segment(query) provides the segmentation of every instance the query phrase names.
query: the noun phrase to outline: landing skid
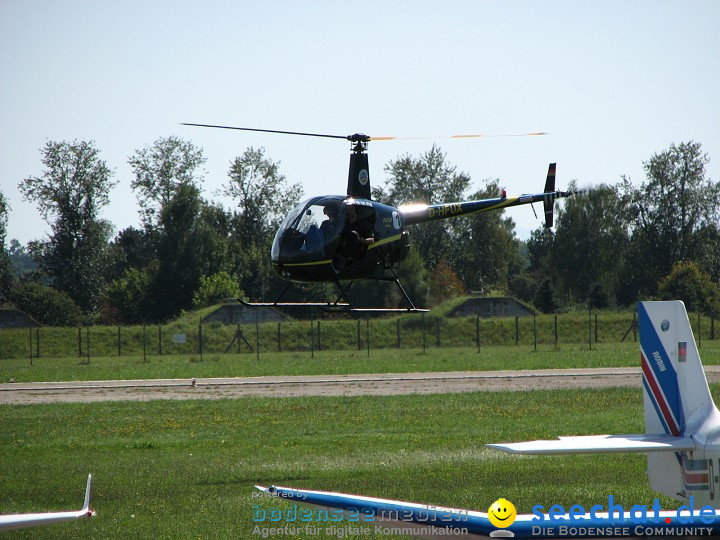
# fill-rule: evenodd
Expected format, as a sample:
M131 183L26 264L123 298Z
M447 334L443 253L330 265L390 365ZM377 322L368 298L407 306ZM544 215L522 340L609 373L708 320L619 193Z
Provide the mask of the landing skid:
M292 282L289 283L274 302L248 302L240 298L236 299L242 304L249 307L273 307L277 308L294 307L315 307L327 312L338 313L418 313L430 312L430 309L422 309L415 306L400 283L397 275L393 272L394 278L394 282L403 295L409 307L401 308L360 308L353 305L347 293L354 281L350 281L345 287L337 279L335 282L341 292L334 302L282 302L281 299L290 286ZM341 302L344 298L345 302Z

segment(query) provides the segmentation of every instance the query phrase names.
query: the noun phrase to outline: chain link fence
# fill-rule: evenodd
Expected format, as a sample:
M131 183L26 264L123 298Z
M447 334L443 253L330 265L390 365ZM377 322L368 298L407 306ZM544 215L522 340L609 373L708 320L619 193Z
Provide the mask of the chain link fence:
M93 357L131 356L196 355L201 359L206 354L253 354L257 356L269 352L306 352L313 356L316 351L331 350L349 350L408 349L475 347L479 350L485 346L512 345L533 347L566 344L584 344L591 348L598 343L611 343L637 339L637 324L633 313L590 312L530 317L490 318L473 317L447 318L426 314L409 314L394 318L315 319L278 322L256 322L252 324L232 324L212 323L129 326L42 327L0 329L0 358L29 358L78 357L88 360ZM716 324L714 319L698 315L689 317L699 345L704 340L716 340Z

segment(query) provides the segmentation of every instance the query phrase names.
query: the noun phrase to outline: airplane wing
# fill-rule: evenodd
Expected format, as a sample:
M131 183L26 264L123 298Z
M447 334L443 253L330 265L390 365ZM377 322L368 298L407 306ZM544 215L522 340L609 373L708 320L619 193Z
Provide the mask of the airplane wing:
M10 530L64 522L80 518L94 516L95 512L90 509L91 474L88 475L84 503L82 510L73 511L38 513L6 515L0 516L0 531Z
M519 454L581 454L604 453L639 452L660 452L667 451L671 452L695 450L696 445L692 437L661 435L635 434L631 435L600 435L565 437L554 440L542 440L514 443L486 444L491 448L510 453Z

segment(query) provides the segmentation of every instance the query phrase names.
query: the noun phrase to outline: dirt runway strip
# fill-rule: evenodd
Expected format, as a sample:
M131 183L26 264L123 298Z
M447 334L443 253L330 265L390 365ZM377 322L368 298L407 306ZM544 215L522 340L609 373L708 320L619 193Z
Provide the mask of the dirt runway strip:
M117 401L123 400L144 401L159 399L218 399L256 396L273 397L388 395L446 393L485 391L522 391L538 389L591 388L614 387L641 387L640 368L588 368L574 369L511 371L408 373L298 376L274 376L233 378L179 379L39 383L0 383L0 404L21 404L71 402ZM720 382L720 366L709 366L705 368L709 382Z

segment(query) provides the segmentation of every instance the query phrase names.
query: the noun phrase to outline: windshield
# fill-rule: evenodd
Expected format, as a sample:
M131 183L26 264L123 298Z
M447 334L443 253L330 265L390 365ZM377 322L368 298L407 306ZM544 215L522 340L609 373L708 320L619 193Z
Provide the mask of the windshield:
M286 263L328 259L334 256L342 229L342 225L345 221L345 205L341 196L334 196L311 199L300 204L291 211L283 222L275 237L272 250L272 257L275 262Z

